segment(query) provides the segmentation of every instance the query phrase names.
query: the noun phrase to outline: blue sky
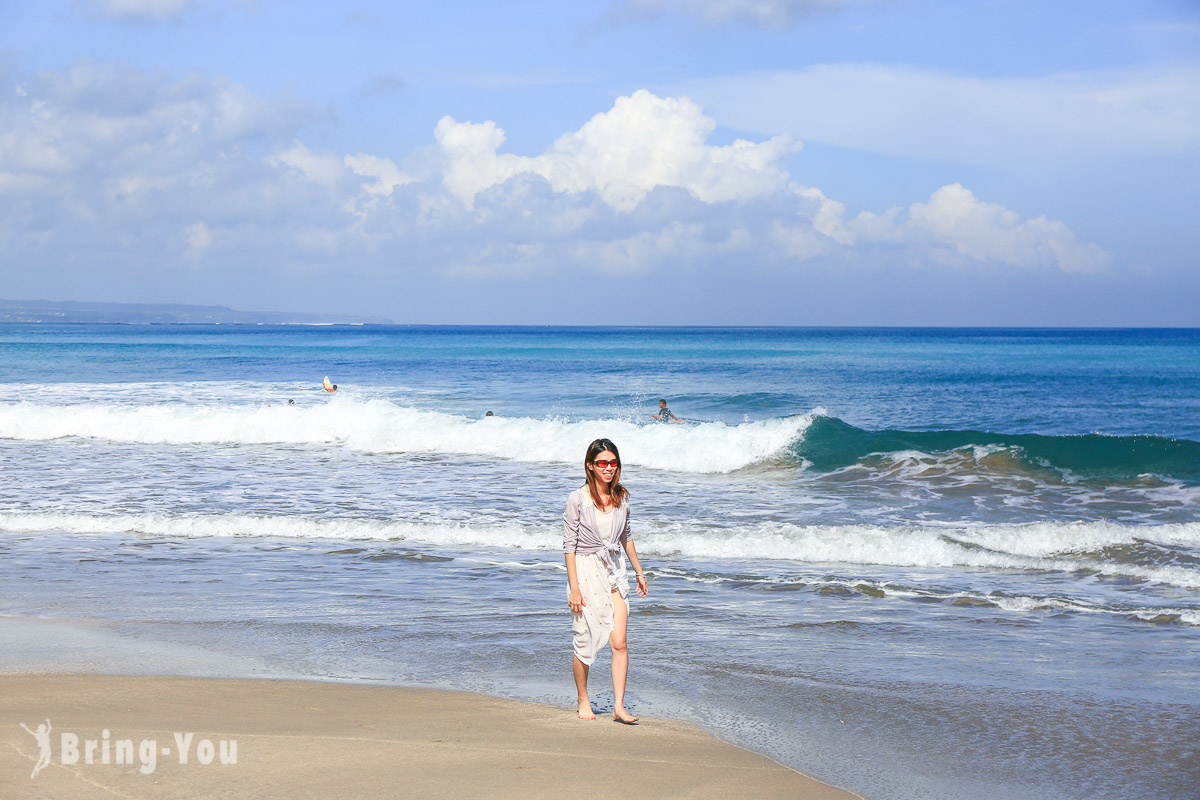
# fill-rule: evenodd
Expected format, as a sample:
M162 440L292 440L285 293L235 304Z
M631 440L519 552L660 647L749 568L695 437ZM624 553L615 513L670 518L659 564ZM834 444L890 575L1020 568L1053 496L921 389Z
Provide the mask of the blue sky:
M1200 325L1200 224L1200 6L1193 2L934 2L930 0L619 0L589 3L282 3L245 0L71 0L31 4L0 0L0 297L217 304L249 309L357 312L419 323L901 325Z

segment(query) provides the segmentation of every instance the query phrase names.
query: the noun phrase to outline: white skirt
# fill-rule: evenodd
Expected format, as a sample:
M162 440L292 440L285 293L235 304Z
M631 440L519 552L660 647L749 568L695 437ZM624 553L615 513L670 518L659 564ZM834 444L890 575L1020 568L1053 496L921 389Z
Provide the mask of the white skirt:
M628 597L629 590L625 556L621 552L615 559L615 569L610 571L598 553L575 555L576 574L584 604L581 613L572 612L573 650L581 662L590 666L607 642L614 628L612 592L617 592L625 603L627 615L629 610Z

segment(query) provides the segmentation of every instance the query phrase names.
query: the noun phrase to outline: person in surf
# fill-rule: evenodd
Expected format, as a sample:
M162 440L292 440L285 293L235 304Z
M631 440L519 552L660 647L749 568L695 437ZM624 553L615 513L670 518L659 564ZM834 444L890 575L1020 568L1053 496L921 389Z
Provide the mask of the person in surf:
M665 399L659 399L659 410L658 414L649 415L651 419L661 422L684 422L684 420L675 416L668 407Z

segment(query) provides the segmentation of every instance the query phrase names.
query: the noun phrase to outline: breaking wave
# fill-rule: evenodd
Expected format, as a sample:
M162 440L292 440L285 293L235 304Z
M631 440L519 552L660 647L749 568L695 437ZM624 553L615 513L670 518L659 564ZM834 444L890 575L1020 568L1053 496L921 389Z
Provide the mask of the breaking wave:
M780 455L801 436L815 416L809 414L731 425L716 421L695 425L644 425L621 419L581 420L488 417L477 419L402 406L383 399L338 398L317 407L259 406L191 406L179 404L122 405L110 404L45 405L26 402L0 406L0 439L41 440L80 437L144 444L309 445L339 446L370 453L439 453L506 458L519 461L577 463L589 442L602 436L618 441L626 464L680 472L707 473L731 472Z
M227 405L203 397L204 402L109 402L91 399L83 403L12 402L0 404L0 440L48 440L73 437L152 445L196 444L330 446L372 453L448 454L503 458L525 462L576 463L589 441L602 435L619 442L626 464L685 473L726 473L761 464L828 472L857 465L879 470L937 462L936 468L969 475L981 470L1054 474L1059 479L1128 482L1148 477L1200 484L1200 442L1154 436L1008 434L971 430L873 430L856 427L817 408L808 413L733 424L717 422L683 425L644 424L628 418L586 419L511 417L471 418L399 404L389 399L345 396L317 405Z
M733 529L706 527L693 520L650 524L636 534L639 550L648 554L723 561L739 560L923 568L970 568L1064 573L1125 579L1200 589L1200 523L1131 525L1103 522L1050 522L1009 525L952 526L800 525L766 522ZM49 531L88 534L124 534L171 538L242 537L323 540L410 541L442 546L499 547L552 551L561 547L558 526L459 522L416 522L362 517L328 518L234 514L188 515L142 514L91 514L0 512L0 532L29 534Z
M970 450L976 458L1003 452L1027 468L1065 471L1080 477L1113 480L1132 480L1144 475L1191 482L1200 481L1200 442L1147 435L1113 436L1098 434L1071 435L1011 434L967 430L919 431L861 429L831 416L817 416L792 448L793 455L820 470L834 470L858 463L869 456L890 454L896 457Z

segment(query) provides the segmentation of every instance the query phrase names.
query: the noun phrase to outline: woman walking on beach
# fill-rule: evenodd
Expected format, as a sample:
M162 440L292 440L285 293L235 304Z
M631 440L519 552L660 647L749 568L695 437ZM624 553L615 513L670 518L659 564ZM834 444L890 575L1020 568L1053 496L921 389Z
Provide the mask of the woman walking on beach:
M620 483L621 469L617 447L609 439L597 439L588 446L585 459L586 484L570 494L564 515L564 549L568 580L568 605L571 611L574 649L573 672L578 694L578 714L581 719L596 719L587 691L588 670L607 640L612 653L612 675L614 695L613 720L634 725L638 718L628 713L623 705L628 665L626 634L629 611L626 554L636 576L636 593L644 598L648 592L647 583L630 534L628 492Z

